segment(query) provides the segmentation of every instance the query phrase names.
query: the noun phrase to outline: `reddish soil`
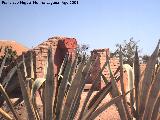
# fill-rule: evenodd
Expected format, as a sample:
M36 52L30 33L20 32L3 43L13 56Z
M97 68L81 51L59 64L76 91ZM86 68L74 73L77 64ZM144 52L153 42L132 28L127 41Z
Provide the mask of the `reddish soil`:
M22 52L24 52L30 49L28 49L28 48L14 41L8 40L0 40L0 47L4 47L3 48L7 46L11 46L13 50L15 50L16 51L18 56L22 54ZM3 54L3 52L0 52L0 56L4 55Z
M111 106L100 114L95 120L120 120L120 117L118 111L116 109L115 105L113 105ZM87 92L83 92L81 98L80 108L79 111L81 110L83 103L87 94ZM110 101L111 99L111 98L108 94L104 99L100 105L100 106L105 103ZM92 96L93 96L97 93L95 91Z

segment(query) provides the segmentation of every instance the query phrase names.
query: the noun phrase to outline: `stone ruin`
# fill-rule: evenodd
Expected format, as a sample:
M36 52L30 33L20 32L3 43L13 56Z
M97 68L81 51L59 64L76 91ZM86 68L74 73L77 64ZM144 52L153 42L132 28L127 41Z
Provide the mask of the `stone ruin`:
M54 72L55 76L57 75L64 58L66 54L72 54L72 56L75 56L77 46L77 42L76 39L72 38L58 37L52 37L54 38L50 38L46 41L37 46L38 47L33 48L33 50L35 53L35 67L36 65L35 71L36 75L34 76L37 78L43 78L44 76L44 69L45 63L47 59L48 49L50 46L52 49L52 53L54 57Z
M54 63L54 73L55 77L57 75L60 68L62 62L66 54L72 54L73 58L74 58L75 55L74 54L76 53L77 43L76 39L72 38L62 37L54 37L50 38L46 41L40 44L36 47L32 49L25 52L16 59L16 61L15 61L6 68L3 71L2 78L0 82L2 83L2 80L6 79L6 76L9 71L18 63L23 60L23 55L25 59L26 70L27 76L25 77L30 78L31 78L31 55L32 53L33 61L33 65L37 67L34 67L34 74L35 78L43 78L44 76L44 69L47 58L48 50L49 47L51 47L52 51L52 55L54 56L53 61L54 59L53 65ZM19 96L20 90L18 78L16 71L11 80L8 84L6 88L6 91L10 97L14 97ZM20 67L22 74L24 77L24 69L22 64ZM2 100L3 101L1 96L0 100L0 104Z
M31 54L32 52L33 58L33 63L35 67L34 70L35 75L34 73L35 78L43 78L44 76L44 69L47 58L47 56L48 48L51 47L52 49L52 53L54 57L54 75L57 76L59 70L63 60L66 54L72 54L73 58L75 55L77 46L77 42L75 38L59 37L54 37L50 38L46 41L40 44L36 47L24 53L20 56L17 59L18 62L22 61L23 56L24 54L27 71L27 77L30 78L31 76L30 60ZM91 84L93 79L95 79L95 76L98 70L100 70L104 64L106 60L107 56L109 56L109 49L96 49L91 52L91 56L99 56L99 57L98 61L94 67L95 67L91 73L91 79L86 82L86 86L88 84ZM9 86L6 91L10 93L12 92L12 90L17 88L18 86L17 76L16 72ZM119 62L118 58L111 58L110 61L110 66L113 72L114 73L117 69L119 66ZM105 85L101 77L97 79L98 81L98 83L95 89L96 90L98 90L104 87ZM103 74L109 81L109 73L107 67L106 67L103 72ZM125 86L128 86L128 82L127 75L124 71L124 82ZM15 65L16 65L16 62L13 63L15 64L10 65L6 70L5 74L6 73ZM145 65L141 65L142 70L146 69L145 68ZM95 58L96 57L92 57L93 62ZM23 72L23 65L21 68ZM118 82L118 87L120 87L119 83ZM4 74L2 77L3 78Z
M107 59L107 57L111 56L110 55L109 48L105 49L96 49L92 51L91 52L91 56L95 56L93 57L92 58L93 62L96 58L96 56L99 56L99 58L96 65L95 64L94 69L91 73L92 75L92 79L90 80L93 80L94 79L97 72L98 71L101 69L102 69L102 68L105 63ZM112 70L113 75L114 74L120 65L119 58L115 57L111 57L109 61L111 70ZM126 91L129 90L128 76L126 70L123 71L123 73L124 87ZM96 80L98 80L98 84L97 84L95 89L98 90L102 89L105 85L105 83L102 77L100 77ZM106 78L108 80L110 80L110 74L107 66L106 66L102 73ZM140 64L140 69L141 75L142 73L145 69L146 68L146 64ZM117 85L120 91L121 91L120 81L119 80ZM92 82L93 81L87 81L87 84L91 84Z

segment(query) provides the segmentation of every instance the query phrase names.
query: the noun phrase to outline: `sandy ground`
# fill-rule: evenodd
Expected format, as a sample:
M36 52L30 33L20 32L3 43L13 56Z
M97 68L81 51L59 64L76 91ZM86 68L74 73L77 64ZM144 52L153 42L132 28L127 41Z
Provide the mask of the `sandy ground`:
M95 120L120 120L120 117L118 112L115 106L116 105L113 105L111 106L100 114ZM78 110L80 111L84 101L87 94L87 92L83 92L83 93L81 97L80 109ZM109 99L111 99L109 95L107 95L104 99L100 105L100 106L105 103L109 101L111 100ZM93 96L97 93L95 91L92 96Z
M113 105L111 106L99 115L95 120L120 120L120 118L116 108L115 105ZM20 117L21 120L27 120L27 115L26 110L24 106L24 105L23 101L22 103L15 107L15 109ZM79 112L80 112L84 101L87 94L87 92L83 92L81 97L81 101L79 109L77 114L79 114ZM109 95L107 95L100 105L100 106L105 103L109 101L111 100L109 99L111 99ZM41 103L39 99L37 100L39 105L38 104L39 108L40 109L41 109L40 112L42 115L42 111L41 106L40 108L41 104L40 106ZM8 108L7 108L5 104L5 107L2 109L5 109L7 111ZM1 118L0 116L0 120L4 120ZM97 93L95 92L94 92L93 95ZM11 114L10 114L11 116L13 115ZM77 120L77 118L74 119Z

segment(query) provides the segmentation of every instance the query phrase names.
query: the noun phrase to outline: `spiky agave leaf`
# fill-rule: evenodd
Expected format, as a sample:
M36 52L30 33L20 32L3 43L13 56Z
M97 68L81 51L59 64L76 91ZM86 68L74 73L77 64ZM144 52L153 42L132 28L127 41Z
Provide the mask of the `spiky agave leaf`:
M91 114L95 111L101 102L106 96L110 91L111 89L111 84L109 84L105 86L103 90L102 92L101 90L101 93L98 97L96 101L94 101L93 105L89 108L91 109L88 109L84 115L83 114L82 120L85 120L89 118Z
M54 70L53 65L53 61L52 50L53 49L49 48L48 53L48 61L47 72L45 84L45 90L44 88L45 92L44 90L45 94L45 120L49 120L53 119L53 105L55 98L55 88L56 90L55 85Z
M76 93L72 104L70 113L68 119L69 120L75 119L74 118L75 116L79 107L81 98L81 95L85 86L86 80L89 78L91 69L92 69L91 63L92 63L91 59L90 57L87 61L85 66L83 70L82 71L82 76L80 80L80 83L76 91Z
M117 106L120 117L122 120L127 120L128 119L126 113L126 111L123 103L121 99L118 104L117 102L116 105ZM116 97L120 95L116 82L116 81L112 75L111 80L112 90L110 91L112 98Z
M33 51L31 51L30 54L30 58L31 64L30 62L31 66L30 64L31 68L31 78L34 79L35 78L34 74L34 70L33 57Z
M102 78L106 85L107 85L109 81L108 81L106 77L102 74Z
M140 117L142 117L145 107L146 101L146 99L147 101L146 96L149 90L150 86L152 82L153 70L154 72L156 61L157 63L157 58L159 50L159 48L160 40L155 50L151 56L146 66L146 67L143 80L140 81L139 89L140 95L140 101L139 105L140 103L139 113Z
M124 64L123 67L126 71L127 72L128 82L129 82L128 85L128 90L130 90L134 88L134 83L133 72L133 68L128 64Z
M36 96L35 95L38 90L43 106L44 106L43 110L45 107L45 105L44 100L41 95L41 91L40 88L42 87L43 90L45 84L47 71L47 67L48 61L46 61L44 67L44 72L43 70L44 75L43 73L44 77L45 78L36 78L33 82L33 84L31 90L31 97L34 108L34 109L36 113L37 118L40 119L40 116L38 108L36 102ZM43 115L45 116L44 113ZM30 79L32 79L31 77Z
M69 54L65 55L65 56L62 63L60 67L60 69L58 73L58 78L57 83L55 96L59 95L58 94L58 89L60 85L61 81L63 77L63 74L65 70L66 64L67 66L68 55ZM55 110L56 112L57 99L56 97L55 99L53 109L53 113L56 114L56 113Z
M151 120L159 120L160 118L159 110L160 102L160 94L159 97L154 106L155 106L152 114Z
M56 113L56 118L57 120L61 119L62 115L63 102L64 102L65 95L67 84L69 77L69 75L71 70L72 60L70 56L69 59L67 63L63 77L58 90L57 100Z
M134 88L134 83L133 72L133 68L128 64L124 64L123 67L126 71L127 72L128 80L128 85L127 90L130 90ZM130 100L130 105L132 114L135 116L135 112L134 103L134 91L133 91L131 92L130 93L130 98L129 96ZM127 97L128 97L128 96L127 95Z
M99 92L95 93L97 94L93 96L95 97L93 97L88 105L88 109L90 109L95 103L96 101L97 103L94 108L93 110L92 108L92 111L96 109L98 106L100 102L101 104L101 102L104 98L109 92L110 89L111 91L111 85L103 74L101 74L102 77L106 85L106 86L102 88ZM106 64L109 65L109 57L107 56ZM110 73L111 75L112 73L109 69ZM97 101L98 99L98 103ZM104 97L101 97L102 96Z
M31 97L34 108L37 118L40 119L40 115L37 107L36 100L36 96L35 95L36 93L44 83L46 80L45 78L38 78L34 81L31 91ZM43 101L42 102L43 104Z
M120 93L117 86L115 77L113 75L110 65L109 61L109 57L107 56L106 62L108 66L108 70L110 74L111 82L111 84L112 88L110 92L112 97L114 98L115 97L119 96ZM118 109L118 111L120 115L121 119L126 120L127 120L126 110L124 106L122 99L119 103L116 103L116 105ZM122 66L120 64L120 71L122 70ZM121 72L120 73L120 78L121 76ZM121 56L121 54L119 55ZM119 58L121 59L121 57Z
M8 49L5 55L1 64L0 71L0 79L2 74L2 73L6 60L8 56Z
M135 116L137 120L139 119L139 114L138 116L139 112L139 108L138 110L139 106L138 108L139 104L139 96L138 98L139 94L138 92L139 90L139 85L140 77L140 73L139 58L137 48L136 49L134 60L134 80L135 94L135 99L136 113L135 112L136 115Z
M6 89L11 79L16 72L17 70L17 66L14 66L7 74L4 78L2 84L2 85L8 94L12 92L12 90L19 84L17 82L12 84L10 87L12 89L6 90ZM3 97L1 97L1 103L3 103L4 101ZM22 60L19 64L20 66L22 64ZM3 104L1 104L1 105L2 105Z
M123 74L123 64L122 51L122 47L120 46L119 56L120 68L120 82L122 94L123 95L125 94L124 84L123 77L124 79ZM123 102L126 114L128 119L131 119L131 114L130 116L128 105L127 107L127 102L125 96L123 96L123 100Z
M123 97L123 95L121 95L116 97L112 99L111 98L111 102L110 100L109 102L104 104L97 109L97 110L92 113L92 115L87 119L89 120L93 120L94 119L101 113L109 107L114 104L118 103ZM124 94L126 95L131 91L133 90L131 90L126 93ZM84 120L85 120L85 119L84 118Z
M39 90L42 85L46 80L45 78L38 78L34 81L33 86L31 92L31 98L33 98L34 97L36 92Z
M3 80L2 85L2 87L3 85L5 89L7 85L13 76L16 72L17 68L17 66L14 66L7 74ZM19 62L19 66L21 66L23 62L21 62L23 61Z
M91 96L94 90L96 85L97 85L98 81L97 79L101 76L102 72L105 68L107 64L107 61L103 66L101 70L99 71L97 71L96 75L94 76L96 76L89 91L90 92L88 92L83 105L82 108L81 112L78 119L81 120L82 117L85 112L86 114L86 112L88 108L86 107ZM100 57L96 57L96 59L93 65L93 66L98 62L98 58Z
M84 63L81 63L75 76L73 79L71 86L68 92L68 93L64 107L62 116L62 120L66 120L64 119L68 118L68 115L71 109L71 105L73 104L74 96L75 98L77 88L80 86L80 80L82 76L82 70L84 66Z
M19 120L18 116L16 112L13 107L12 102L11 102L9 97L5 91L2 85L0 83L0 91L2 94L2 95L5 99L10 109L13 114L13 115L16 120Z
M17 72L20 85L22 93L22 94L25 104L28 115L28 118L31 120L36 120L35 111L34 111L32 103L27 91L26 85L25 84L24 79L20 70L19 65L17 65Z
M107 93L103 95L105 96L104 97L109 93L112 87L110 82L108 82L105 87L104 87L99 91L95 94L97 95L93 95L95 96L90 100L89 106L88 104L88 109L90 109L95 103L103 93ZM108 92L105 92L107 88ZM103 100L103 99L102 98L102 100Z
M60 67L60 69L58 75L58 80L60 80L62 78L64 77L62 75L65 69L65 68L67 61L68 57L67 59L68 55L67 54L64 58L64 59Z
M147 95L145 109L143 115L142 120L150 120L152 116L154 108L155 107L159 107L160 109L160 106L154 106L156 105L156 101L157 101L160 95L160 69L159 69L157 74L151 85L149 89L149 91Z
M22 56L23 65L24 71L24 77L27 78L27 71L26 67L24 53Z
M79 53L77 52L76 55L73 57L73 55L71 54L71 58L72 58L72 65L71 65L71 71L70 71L69 78L68 79L69 81L68 82L69 82L69 84L72 84L73 79L75 77L75 70L76 70L76 67L79 67L79 66L77 66L78 59L77 59L79 57ZM73 58L75 59L73 60ZM75 58L74 57L75 57Z

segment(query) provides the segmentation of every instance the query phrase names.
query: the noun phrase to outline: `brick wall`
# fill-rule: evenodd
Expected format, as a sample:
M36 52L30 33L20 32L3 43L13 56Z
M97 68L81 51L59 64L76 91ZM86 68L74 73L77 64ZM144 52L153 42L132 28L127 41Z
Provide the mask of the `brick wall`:
M50 46L52 49L52 53L54 57L54 63L53 61L54 67L54 72L55 76L57 75L62 62L66 54L72 54L73 57L75 53L75 48L77 47L77 43L76 39L72 38L60 37L52 37L54 38L50 38L46 41L37 46L38 47L33 48L34 53L35 51L36 56L35 60L36 64L36 70L35 68L36 77L39 78L44 77L44 67L47 59L48 49Z
M75 48L77 47L77 43L76 39L72 38L60 37L54 37L50 38L46 41L40 44L34 48L24 53L18 57L16 61L15 61L6 68L3 73L2 80L3 80L8 72L18 63L23 60L23 55L24 55L27 72L27 77L31 78L31 65L30 67L31 61L31 52L33 56L34 71L35 74L34 74L36 78L40 78L44 77L44 69L45 63L47 59L47 54L49 46L50 47L52 48L52 52L54 60L53 65L54 63L54 73L55 77L57 75L62 62L66 54L72 54L73 58L75 55ZM6 89L6 91L9 95L13 95L13 91L16 90L16 93L15 95L19 93L20 93L19 85L17 73L15 73L11 80ZM23 65L22 64L20 68L21 70L22 74L24 77L24 72ZM17 90L18 90L19 90L18 93Z
M62 37L53 37L40 44L31 50L28 51L24 53L28 76L26 77L31 77L30 64L30 60L31 52L33 55L33 61L34 66L37 66L34 68L35 76L36 78L40 78L44 77L44 69L47 58L47 56L48 48L51 47L54 61L54 73L55 77L57 75L60 68L62 62L66 54L72 54L72 57L74 57L76 51L75 50L77 46L77 42L76 39L72 38ZM91 84L95 77L103 66L106 61L107 56L110 56L109 49L96 49L91 52L92 60L92 61L96 61L95 60L98 55L98 59L95 65L94 64L94 68L91 72L91 76L89 80L88 79L87 84ZM110 66L113 73L113 75L119 66L119 59L117 58L111 58L110 61ZM98 83L96 89L98 90L104 87L106 85L100 76L98 79L97 77ZM109 74L108 67L106 67L103 71L103 75L109 80ZM126 88L128 85L128 81L127 74L124 70L124 82ZM141 66L140 64L141 72L144 71L146 65L144 64L142 64ZM22 59L22 54L18 59L17 61L21 61ZM8 67L10 70L15 64L15 63ZM118 86L120 89L120 84L118 81ZM21 66L23 72L23 65L22 67Z
M93 83L92 82L95 78L97 72L102 68L106 61L108 55L109 57L110 55L109 49L96 49L92 51L91 52L91 56L95 56L91 58L93 59L94 61L97 55L99 58L95 66L94 65L94 69L92 73L91 72L92 79L89 81L87 81L87 84ZM110 58L110 67L112 71L113 75L115 73L117 69L120 65L119 60L119 58L113 57L114 58ZM128 76L126 71L124 69L124 74L123 72L124 76L123 77L125 90L129 89L128 88ZM98 79L98 85L97 83L96 89L98 90L104 87L105 85L105 84L102 78L98 78L97 81ZM110 74L108 70L108 67L105 67L105 68L102 73L103 73L103 74L107 79L108 80L110 81ZM146 65L147 64L140 64L140 67L141 75L145 69ZM120 84L120 80L117 85L119 89L120 91L121 89ZM118 74L120 74L119 72Z

